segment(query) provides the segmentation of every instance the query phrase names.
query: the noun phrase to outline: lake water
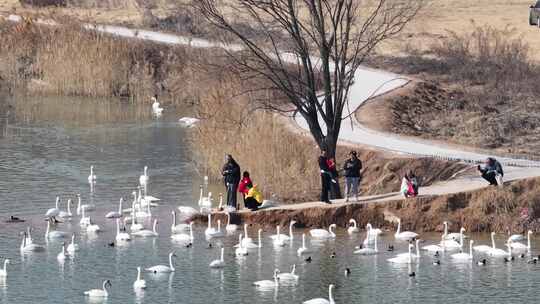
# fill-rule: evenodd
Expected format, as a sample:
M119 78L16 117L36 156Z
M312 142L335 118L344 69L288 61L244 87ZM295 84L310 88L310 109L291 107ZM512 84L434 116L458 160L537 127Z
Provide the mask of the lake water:
M37 112L28 121L11 123L0 138L0 256L9 258L8 278L0 281L0 303L82 303L91 301L82 294L90 288L100 288L103 280L110 279L113 286L105 303L298 303L316 297L327 297L328 284L336 284L335 299L337 303L537 303L540 264L527 264L525 259L517 258L513 263L504 263L501 258L489 260L486 266L453 263L448 256L440 257L441 265L433 265L434 257L424 253L419 263L411 266L390 264L386 259L406 250L406 243L395 242L391 234L384 236L380 243L381 254L362 258L351 253L365 235L350 236L339 228L337 239L312 245L316 250L310 264L295 255L301 243L301 230L295 229L296 238L289 247L274 248L268 236L275 231L264 231L262 249L252 251L246 258L235 258L232 246L237 243L237 233L220 240L210 240L213 245L209 250L203 226L195 226L195 244L189 249L171 242L169 228L171 224L170 211L180 205L195 206L198 186L201 181L191 163L192 153L185 141L186 131L168 117L157 121L140 116L127 105L114 111L126 111L121 119L99 119L98 106L83 106L65 120L58 119L59 114L52 110L42 119ZM152 211L159 220L159 237L154 239L136 239L124 246L107 247L115 235L114 221L104 219L104 213L117 209L118 199L122 196L130 202L130 194L137 185L142 168L149 165L150 184L148 193L162 199L160 206ZM96 237L80 231L77 217L70 223L60 224L57 229L75 233L80 248L75 257L60 265L56 258L61 249L61 242L44 240L45 224L42 215L53 206L56 195L62 198L61 210L65 208L65 200L81 193L83 203L95 203L98 210L88 213L104 231ZM159 264L167 264L168 253L176 249L176 273L163 276L144 274L148 287L144 293L135 293L132 288L137 266L148 267ZM254 281L271 278L275 267L287 273L292 263L297 264L298 284L262 291L251 285ZM20 256L20 234L28 225L32 225L34 241L46 246L46 252ZM226 268L212 271L207 265L219 256L219 246L225 246ZM90 165L94 165L97 183L92 195L87 180ZM25 217L26 223L8 224L4 221L10 214ZM478 244L489 244L486 235L472 235ZM435 233L421 236L429 243L439 239ZM533 253L538 253L540 239L533 238ZM386 252L388 244L396 245L396 252ZM250 228L251 237L255 238L258 227ZM345 267L353 271L347 278L344 274ZM503 237L498 236L498 245L502 247ZM416 277L408 277L411 271L416 273ZM68 119L77 118L75 123Z

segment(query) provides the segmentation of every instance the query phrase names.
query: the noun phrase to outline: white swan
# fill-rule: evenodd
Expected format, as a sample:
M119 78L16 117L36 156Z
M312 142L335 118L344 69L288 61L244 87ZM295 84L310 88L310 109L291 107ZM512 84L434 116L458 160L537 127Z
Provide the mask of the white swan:
M23 238L20 248L21 253L37 252L41 252L45 251L45 248L42 246L38 245L34 243L27 243L27 238L26 233L25 231Z
M60 263L61 262L65 261L67 255L66 252L66 247L64 242L62 245L62 251L57 255L57 259Z
M531 247L531 242L530 237L533 232L530 230L528 230L527 235L527 245L512 240L512 238L510 238L509 237L508 242L513 250L520 251L530 251Z
M329 230L321 229L312 229L309 231L312 238L324 239L329 238L335 238L336 236L334 232L331 230L334 229L336 226L336 224L331 224L328 229Z
M396 263L401 264L405 263L409 264L413 263L412 252L412 248L415 246L411 244L409 244L408 249L408 254L402 255L397 255L396 257L386 260L392 263Z
M84 209L87 211L91 211L95 210L95 205L93 204L81 204L81 195L79 194L77 194L78 203L77 206L77 215L80 215Z
M494 236L495 236L495 232L492 232L491 235L491 240L492 244L491 246L485 245L483 245L473 246L473 250L479 252L483 253L487 253L491 250L495 248L496 248Z
M429 252L444 252L445 250L444 243L445 237L444 233L442 236L441 234L441 242L437 245L434 244L432 245L423 246L421 249Z
M405 240L409 241L417 237L418 235L417 233L409 231L405 231L401 232L401 219L398 218L398 227L396 232L394 236L396 237L394 238L401 240Z
M178 122L182 125L189 128L194 127L200 120L196 118L190 117L183 117L178 120Z
M47 222L47 226L45 236L46 239L53 238L63 238L67 236L66 232L54 230L52 231L50 230L50 226L51 224L49 220Z
M71 210L72 200L70 199L68 199L67 204L67 211L61 211L58 213L58 217L65 219L71 218L73 216Z
M56 199L55 208L52 208L48 209L45 215L50 218L51 217L59 216L57 215L60 213L59 206L59 198L57 195Z
M273 242L274 246L282 247L286 245L289 242L280 236L282 236L280 233L280 227L278 224L276 227L277 231L276 238L273 239Z
M80 227L85 228L90 225L91 225L91 221L90 217L87 217L85 213L86 208L82 208L82 213L81 218L79 223Z
M151 206L150 204L149 204L142 206L139 202L139 206L138 209L135 213L135 217L139 218L143 218L152 217ZM144 208L147 210L142 210ZM136 208L137 210L137 206L135 206Z
M120 229L120 219L117 218L116 221L116 227L117 225L115 240L121 242L126 241L130 241L131 239L131 235L126 232L121 232Z
M302 247L298 248L297 253L300 256L304 254L307 254L312 252L311 248L306 247L306 236L304 232L302 235Z
M140 231L144 229L144 227L142 224L138 223L137 222L135 214L135 202L136 201L132 202L131 220L130 231L133 232L131 233Z
M137 267L137 279L134 281L133 286L133 287L135 290L140 289L145 289L146 287L146 282L145 280L141 278L141 267Z
M247 230L248 225L246 224L245 223L243 228L244 230L244 234L242 240L243 243L242 243L244 247L248 244L251 243L253 243L253 239L248 236L248 228Z
M469 244L470 242L469 254L463 252L452 254L451 257L454 261L461 261L463 262L468 261L472 261L473 257L473 245L474 241L472 240L470 240Z
M203 196L203 187L204 186L200 185L200 195L198 204L200 208L200 212L211 212L212 204L213 204L212 193L210 192L208 192L208 196L206 197Z
M191 225L183 223L181 224L177 224L176 219L176 213L174 210L170 213L172 213L172 218L171 233L178 233L184 231L189 230L190 226Z
M11 263L9 259L4 259L3 268L4 269L0 269L0 277L4 277L3 278L7 277L7 264Z
M173 251L169 253L169 266L162 265L158 265L148 268L145 269L146 271L154 273L168 273L176 271L172 262L172 257L175 256L176 258L176 255L174 251Z
M187 218L190 218L200 213L199 212L199 211L192 207L184 206L179 206L177 209L181 215Z
M74 255L75 251L79 250L79 245L75 243L75 235L76 234L72 233L71 242L67 247L66 251L67 251L69 255Z
M224 255L224 249L222 246L221 251L220 259L212 261L209 265L210 268L222 268L225 266Z
M367 255L374 255L378 253L378 247L377 242L378 236L379 235L375 234L374 246L373 248L365 247L354 251L354 254Z
M507 256L511 257L511 248L512 247L508 246L508 251L498 248L496 248L494 241L492 244L493 248L487 252L490 256L495 257L502 257Z
M227 217L227 220L226 231L230 233L237 231L238 227L238 225L229 223L231 222L231 217L229 212L226 213Z
M357 223L355 219L350 219L349 222L350 224L351 222L352 226L349 226L347 230L349 234L351 234L358 233L359 231L358 226L357 228Z
M122 206L123 202L123 198L120 198L119 202L119 206L118 211L112 211L110 212L105 215L106 218L121 218L122 216L123 211Z
M332 284L330 284L328 290L328 295L329 299L328 300L323 298L317 298L302 302L304 303L302 304L335 304L335 303L332 292L334 287L334 285Z
M153 226L152 230L146 229L141 230L134 232L132 232L132 236L145 237L155 237L159 236L158 232L157 231L157 226L158 222L157 219L154 219Z
M92 233L96 233L101 231L101 230L100 226L92 222L92 221L89 216L89 222L90 224L86 226L86 231Z
M176 234L172 234L171 237L172 240L178 242L193 242L194 238L193 232L193 228L192 227L194 223L192 222L190 222L189 227L189 235L185 233Z
M243 236L241 233L239 236L239 241L238 246L235 251L236 256L244 256L248 255L248 252L247 247L244 247L243 242Z
M258 244L256 244L252 242L244 242L244 239L242 239L243 244L242 246L248 249L258 249L262 248L262 229L258 229ZM233 247L238 248L239 246L238 244Z
M279 271L280 270L276 269L274 271L273 280L263 280L254 282L253 285L260 288L273 288L278 286L278 279L277 275Z
M220 238L225 236L225 234L221 229L221 220L218 219L217 222L217 228L216 233L212 234L211 238Z
M462 235L461 229L463 229L463 227L461 228L459 233L448 233L448 222L446 221L443 222L444 228L444 239L446 240L450 240L459 241L460 239L460 235ZM463 234L463 238L465 239L468 237L464 235Z
M420 253L419 244L420 240L418 239L417 238L415 242L416 254L411 252L407 253L401 253L396 255L399 256L405 256L410 255L413 259L417 259L420 258Z
M205 233L206 237L210 238L213 237L214 234L218 234L218 230L212 227L211 217L211 213L210 212L207 216L208 221L208 225L205 231Z
M513 242L516 242L525 240L525 236L521 234L514 234L510 236L509 239L510 240Z
M375 239L375 235L376 236L381 233L374 232L371 224L367 222L366 227L366 236L363 242L363 246L367 246L373 243ZM379 229L378 229L379 231L381 230Z
M464 227L460 227L460 233L457 234L457 241L453 238L448 239L448 235L445 236L444 240L441 241L441 245L444 245L445 249L450 250L459 249L463 248L464 243L463 240L465 236L464 236L463 232L465 232L466 231Z
M104 298L108 297L108 292L107 287L112 287L112 285L110 281L108 280L106 280L103 282L102 289L93 289L84 292L84 295L94 298Z
M144 170L143 175L142 174L139 178L139 182L140 186L145 187L145 189L146 189L149 179L147 172L148 167L146 166L144 166Z
M291 268L291 272L289 273L278 273L277 276L280 282L285 281L297 281L299 278L299 276L295 274L296 266L294 263Z
M94 173L94 167L92 164L90 167L90 173L88 177L88 182L91 184L95 183L97 179L96 175Z
M30 226L27 226L27 228L26 241L25 239L26 244L32 244L33 242L33 240L31 236L31 230L32 230Z
M294 239L293 228L294 224L296 224L296 222L295 220L291 220L289 224L289 235L283 234L278 234L272 235L269 237L273 240L275 240L279 237L282 240L287 241L291 241Z
M160 103L158 102L156 97L153 97L151 98L152 102L152 111L153 115L157 116L158 117L162 115L164 110L161 106L160 108Z

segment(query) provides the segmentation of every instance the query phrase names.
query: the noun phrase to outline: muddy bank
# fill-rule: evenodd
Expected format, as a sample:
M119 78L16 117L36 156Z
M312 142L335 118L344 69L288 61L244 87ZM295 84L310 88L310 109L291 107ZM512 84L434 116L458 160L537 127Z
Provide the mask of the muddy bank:
M276 225L287 226L289 221L293 219L297 221L296 227L326 227L334 222L340 227L346 227L350 218L355 218L360 226L365 226L368 222L377 227L393 231L397 228L397 217L401 218L403 229L424 232L442 231L442 221L449 221L449 228L453 231L458 231L461 226L465 227L469 232L495 232L506 233L510 230L514 233L520 233L530 229L536 232L540 231L540 178L534 178L507 183L504 188L492 187L470 192L438 196L428 196L411 199L377 203L324 206L307 209L293 210L281 209L267 210L248 213L240 213L231 218L233 222L266 227L271 230ZM226 223L226 215L217 213L214 218ZM205 223L206 217L200 216L194 219L196 222Z

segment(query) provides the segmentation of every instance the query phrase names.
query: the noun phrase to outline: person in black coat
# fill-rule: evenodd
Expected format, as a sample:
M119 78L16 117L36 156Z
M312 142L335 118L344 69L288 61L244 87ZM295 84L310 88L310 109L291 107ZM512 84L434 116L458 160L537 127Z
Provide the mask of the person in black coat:
M358 202L358 187L361 180L361 174L362 164L360 160L357 156L356 150L349 153L350 157L344 164L343 169L346 181L345 196L345 201L348 202L350 197L354 196Z
M321 180L321 191L320 200L328 204L331 204L329 197L329 193L331 189L332 176L330 170L328 166L328 160L326 151L322 150L318 160L320 170Z
M240 167L231 155L227 154L226 157L226 162L222 169L222 173L227 193L227 205L235 209L237 208L237 190L240 180Z
M477 168L483 178L487 181L492 185L497 186L497 185L502 186L502 178L504 174L501 164L495 159L491 157L486 159L484 168L479 165Z

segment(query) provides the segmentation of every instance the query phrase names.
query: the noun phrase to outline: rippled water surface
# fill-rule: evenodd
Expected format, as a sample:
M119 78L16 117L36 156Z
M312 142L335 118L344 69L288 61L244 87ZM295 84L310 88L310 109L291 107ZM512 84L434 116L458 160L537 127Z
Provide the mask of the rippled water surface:
M196 225L194 246L189 248L171 242L169 228L171 224L170 211L178 205L195 205L194 193L200 182L190 163L191 153L185 143L185 131L170 119L141 122L128 118L114 123L110 121L76 125L47 121L11 124L0 139L0 256L9 258L8 277L0 282L0 303L85 303L84 290L101 287L102 280L112 280L112 288L106 303L298 303L316 297L327 297L328 284L335 284L335 303L537 303L540 265L526 263L527 258L504 264L501 258L489 260L487 266L478 266L474 263L458 264L452 262L447 255L440 257L441 265L433 265L434 257L423 253L419 263L411 266L390 264L387 260L398 252L405 252L407 244L395 242L390 232L379 243L381 254L362 258L351 253L363 238L363 234L350 236L341 228L336 239L322 243L308 242L315 250L310 264L295 255L301 243L301 229L295 229L295 238L291 245L281 248L274 248L268 236L274 231L263 231L263 248L250 252L246 258L235 258L232 246L237 243L237 233L211 242L213 246L209 250L203 227ZM160 207L153 209L154 216L159 219L159 237L154 239L136 239L124 246L107 247L114 238L115 222L103 218L106 212L116 210L119 197L123 196L128 202L144 165L148 165L150 178L149 193L161 199ZM65 200L79 192L84 203L95 203L98 209L89 214L105 231L95 236L79 231L78 216L70 223L60 224L57 229L75 233L81 248L73 258L60 265L55 256L62 250L60 241L44 241L45 223L41 215L54 205L54 199L58 194L62 199L61 209L65 209ZM176 249L176 273L160 276L144 274L148 287L144 293L135 293L132 288L137 266L147 267L167 263L168 253ZM271 278L276 267L285 273L294 262L297 266L299 284L261 291L251 286L254 281ZM34 241L46 246L46 252L23 256L19 254L20 234L28 225L32 225ZM225 246L226 268L212 271L207 264L218 258L220 245ZM98 179L93 196L87 183L89 165L94 165ZM28 220L19 224L8 224L3 221L12 213ZM485 235L472 235L477 243L489 244ZM436 242L438 235L423 235L427 243ZM396 245L396 252L386 252L388 244ZM256 238L257 226L250 228L251 237ZM533 253L537 253L537 239L533 238ZM347 278L344 274L345 267L353 271ZM502 247L503 237L498 236L498 245ZM413 270L416 277L408 277Z

